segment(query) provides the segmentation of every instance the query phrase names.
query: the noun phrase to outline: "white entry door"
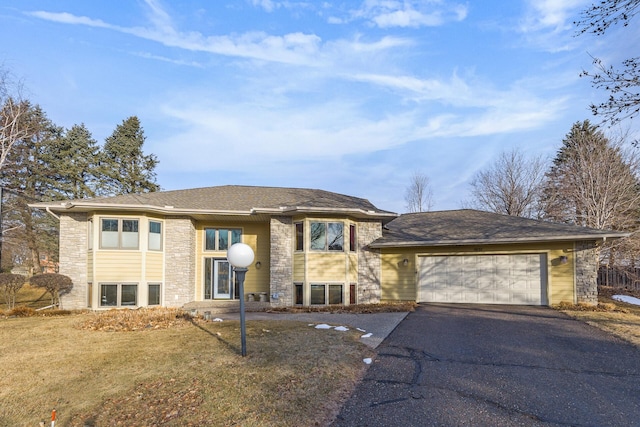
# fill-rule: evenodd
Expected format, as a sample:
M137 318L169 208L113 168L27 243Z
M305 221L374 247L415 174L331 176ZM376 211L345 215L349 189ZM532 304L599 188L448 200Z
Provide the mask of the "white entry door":
M547 305L546 278L546 254L511 254L505 255L427 256L419 257L418 302L424 302L503 304Z
M232 299L233 289L231 278L231 264L225 259L205 258L205 265L204 290L204 299Z

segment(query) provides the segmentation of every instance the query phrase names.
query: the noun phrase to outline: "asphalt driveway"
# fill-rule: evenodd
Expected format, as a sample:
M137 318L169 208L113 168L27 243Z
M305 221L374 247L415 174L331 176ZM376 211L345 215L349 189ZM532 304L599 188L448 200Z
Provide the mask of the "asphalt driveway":
M537 307L467 305L423 305L408 315L378 348L378 354L362 382L342 409L333 426L343 426L640 426L640 350L595 328L570 318L549 308Z

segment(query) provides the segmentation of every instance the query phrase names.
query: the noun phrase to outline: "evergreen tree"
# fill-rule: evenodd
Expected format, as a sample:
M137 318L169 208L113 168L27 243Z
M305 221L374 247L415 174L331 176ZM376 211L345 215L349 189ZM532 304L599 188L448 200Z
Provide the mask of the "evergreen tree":
M603 132L587 120L575 123L563 141L563 145L558 151L551 168L547 175L544 193L546 216L550 219L598 229L628 230L636 227L636 221L640 200L638 173L639 160L637 151L624 146L624 137L615 142L606 137Z
M57 157L52 154L52 148L58 144L62 135L62 129L51 122L39 106L28 103L28 107L20 119L19 125L25 136L15 142L2 170L1 185L8 190L3 207L4 230L3 243L16 246L16 251L27 255L26 264L35 272L39 271L39 256L42 249L53 257L57 256L57 222L48 215L30 209L27 204L37 201L55 200L61 198L56 188L58 175L61 165L51 160Z
M98 191L99 181L98 177L100 164L99 159L100 150L98 144L84 124L72 126L55 144L49 147L48 153L50 157L49 162L58 166L55 172L56 184L54 190L55 198L70 199L79 199L95 197Z
M146 139L139 120L135 115L124 120L122 124L118 125L112 135L107 138L103 147L101 164L104 174L102 186L106 194L113 195L159 191L160 187L156 182L155 168L159 162L154 154L144 155L143 146Z

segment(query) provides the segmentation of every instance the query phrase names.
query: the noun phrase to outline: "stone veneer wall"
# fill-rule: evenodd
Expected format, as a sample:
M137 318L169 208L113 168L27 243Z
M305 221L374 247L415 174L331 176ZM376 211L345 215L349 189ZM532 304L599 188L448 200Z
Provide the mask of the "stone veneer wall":
M196 262L195 258L196 238L195 224L189 217L168 217L165 223L165 272L164 295L164 305L170 307L181 306L195 299L195 282L196 278L195 271Z
M68 309L86 309L88 306L88 268L87 264L88 260L88 234L87 213L69 213L60 215L59 269L59 273L72 278L73 286L71 293L61 296L61 308Z
M293 231L293 222L291 217L272 217L270 227L270 292L272 297L276 293L279 298L270 298L272 306L289 306L293 305L293 243L294 236Z
M598 304L597 296L598 292L597 287L597 273L599 262L599 249L594 241L580 241L575 244L576 299L578 303Z
M382 236L382 224L378 221L362 221L358 223L357 247L358 259L358 295L357 302L360 304L379 303L381 298L381 254L379 249L371 249L368 245L378 238Z

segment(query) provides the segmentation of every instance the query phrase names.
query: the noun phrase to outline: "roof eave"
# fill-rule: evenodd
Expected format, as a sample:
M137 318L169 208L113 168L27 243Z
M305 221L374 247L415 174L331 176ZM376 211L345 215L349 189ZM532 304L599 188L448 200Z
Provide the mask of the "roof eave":
M384 242L378 243L374 242L368 246L372 248L415 247L438 246L461 246L495 244L539 243L549 242L572 241L579 241L588 240L603 241L607 239L616 239L629 237L632 233L610 233L606 234L587 234L541 237L502 239L473 239L418 241L400 241Z

